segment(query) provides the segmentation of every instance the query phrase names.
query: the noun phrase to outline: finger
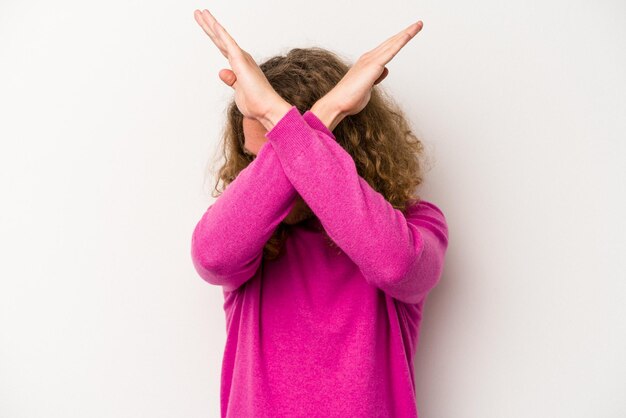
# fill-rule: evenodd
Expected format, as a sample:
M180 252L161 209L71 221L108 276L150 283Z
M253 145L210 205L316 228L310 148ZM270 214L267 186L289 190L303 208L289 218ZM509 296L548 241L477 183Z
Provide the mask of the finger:
M423 22L419 21L416 23L411 25L399 34L389 43L383 48L378 51L376 55L378 58L381 65L388 63L399 51L403 47L420 31L423 26Z
M229 86L233 87L233 85L237 80L237 78L235 74L232 70L228 69L221 69L219 73L219 77L223 82Z
M218 48L223 55L228 59L225 47L224 49L223 43L215 33L215 32L211 25L204 16L203 13L198 10L194 11L194 17L197 22L202 28L204 31Z
M207 34L218 48L222 54L228 59L228 51L226 47L225 43L220 34L216 29L215 25L217 21L206 9L196 14L197 18L202 27Z
M380 83L382 81L387 77L389 71L387 67L384 67L383 72L373 84L375 85Z
M385 41L378 45L369 52L374 53L375 53L380 50L387 46L388 44L392 42L404 33L407 29L403 29L403 30L385 40Z
M204 17L201 11L195 9L194 13L194 17L196 21L201 27L206 34L215 42L217 41L216 38L215 34L211 27L207 21Z
M240 55L241 49L239 46L226 30L209 11L205 9L203 12L203 15L209 22L222 43L222 46L226 49L226 53L227 57L229 56Z
M423 26L423 21L419 21L410 25L398 33L389 38L377 47L372 51L373 54L377 54L388 49L390 45L394 45L399 41L405 40L404 44L413 37L420 31ZM407 39L405 38L408 33L410 37Z

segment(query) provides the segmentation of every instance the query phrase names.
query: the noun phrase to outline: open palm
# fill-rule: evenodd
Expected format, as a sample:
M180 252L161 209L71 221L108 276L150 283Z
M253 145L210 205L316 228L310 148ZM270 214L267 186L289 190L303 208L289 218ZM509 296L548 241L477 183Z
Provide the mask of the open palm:
M238 108L245 117L256 119L262 118L268 112L270 107L278 100L282 100L278 94L273 88L260 68L251 55L240 47L230 35L208 10L194 10L194 17L196 21L228 60L232 69L222 69L219 73L220 79L235 90L235 101Z
M412 24L397 34L391 37L375 48L361 55L357 61L334 88L328 94L344 115L351 115L359 113L369 102L373 86L381 82L387 75L389 71L385 66L399 51L406 44L423 28L422 20Z

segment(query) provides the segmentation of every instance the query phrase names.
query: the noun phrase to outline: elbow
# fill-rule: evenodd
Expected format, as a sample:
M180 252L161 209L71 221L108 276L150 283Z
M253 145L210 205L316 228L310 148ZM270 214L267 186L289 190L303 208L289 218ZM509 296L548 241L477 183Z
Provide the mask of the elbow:
M193 266L195 270L202 279L206 282L213 285L221 285L220 279L220 275L218 273L218 268L208 262L205 258L201 256L192 249L191 256Z
M383 276L385 280L381 288L386 290L391 295L402 301L409 303L416 303L424 299L427 294L438 284L442 275L443 265L443 254L425 249L415 254L413 258L402 263L390 274Z
M414 249L399 257L391 258L387 258L375 271L371 271L365 275L370 283L381 288L396 288L401 286L415 276L415 266L418 265L423 251Z
M205 240L200 240L193 236L191 246L191 257L194 268L200 277L206 282L212 285L219 286L228 291L232 291L238 288L255 274L262 259L262 253L255 257L249 262L242 262L241 255L224 251L214 243L210 244Z
M416 276L419 267L421 263L422 256L424 252L422 248L418 250L414 250L401 259L402 260L395 263L391 263L390 268L385 272L381 276L387 284L396 287L401 285L409 281Z
M207 283L218 286L223 286L225 283L225 264L214 250L209 246L205 240L199 240L194 232L192 236L190 255L194 268L200 277Z
M235 289L245 277L247 273L246 269L241 270L236 266L240 266L241 251L224 238L227 234L222 230L216 229L217 221L209 217L211 213L212 204L204 214L193 230L191 237L190 254L193 266L200 278L211 285L220 286L227 290Z
M403 246L404 250L395 254L395 257L387 257L385 265L383 270L379 270L376 278L383 289L396 298L409 303L415 303L423 300L426 296L439 282L442 276L446 251L448 244L447 226L444 218L440 215L438 220L432 216L416 219L409 226L412 232L410 245Z
M440 281L442 274L444 262L444 255L442 252L425 249L421 251L406 271L404 275L396 279L398 283L404 283L410 288L412 293L420 296L420 298L429 293Z

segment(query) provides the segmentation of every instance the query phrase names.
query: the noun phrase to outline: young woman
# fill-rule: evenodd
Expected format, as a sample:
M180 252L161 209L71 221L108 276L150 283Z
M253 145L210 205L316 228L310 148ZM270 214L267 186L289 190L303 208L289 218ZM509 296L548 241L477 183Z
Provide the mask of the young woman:
M415 189L422 181L422 147L399 108L375 86L389 74L385 66L405 44L423 28L420 20L366 53L350 68L334 54L321 48L297 48L257 65L249 53L244 52L208 10L195 10L194 17L232 67L219 72L220 79L234 90L234 102L230 105L224 139L226 162L217 176L226 185L198 222L192 234L191 257L197 273L206 281L223 289L227 336L221 375L221 417L417 417L413 363L424 301L441 276L448 242L448 227L439 207L416 196Z

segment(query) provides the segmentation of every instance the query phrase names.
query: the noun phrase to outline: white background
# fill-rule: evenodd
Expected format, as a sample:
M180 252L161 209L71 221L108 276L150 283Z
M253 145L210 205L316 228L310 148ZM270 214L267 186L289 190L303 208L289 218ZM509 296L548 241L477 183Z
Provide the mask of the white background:
M189 255L191 231L211 200L212 178L204 179L224 122L224 107L233 92L216 75L229 64L192 18L194 8L209 8L244 48L260 61L294 47L323 46L351 60L421 18L425 28L389 63L390 76L381 84L402 104L435 163L420 193L444 209L451 231L444 276L427 301L416 361L417 397L421 418L626 417L626 273L625 258L626 7L622 1L423 1L348 2L240 1L30 1L1 0L0 9L0 183L2 198L0 225L0 416L8 418L59 417L219 417L219 382L225 331L221 290L202 281L193 269Z

